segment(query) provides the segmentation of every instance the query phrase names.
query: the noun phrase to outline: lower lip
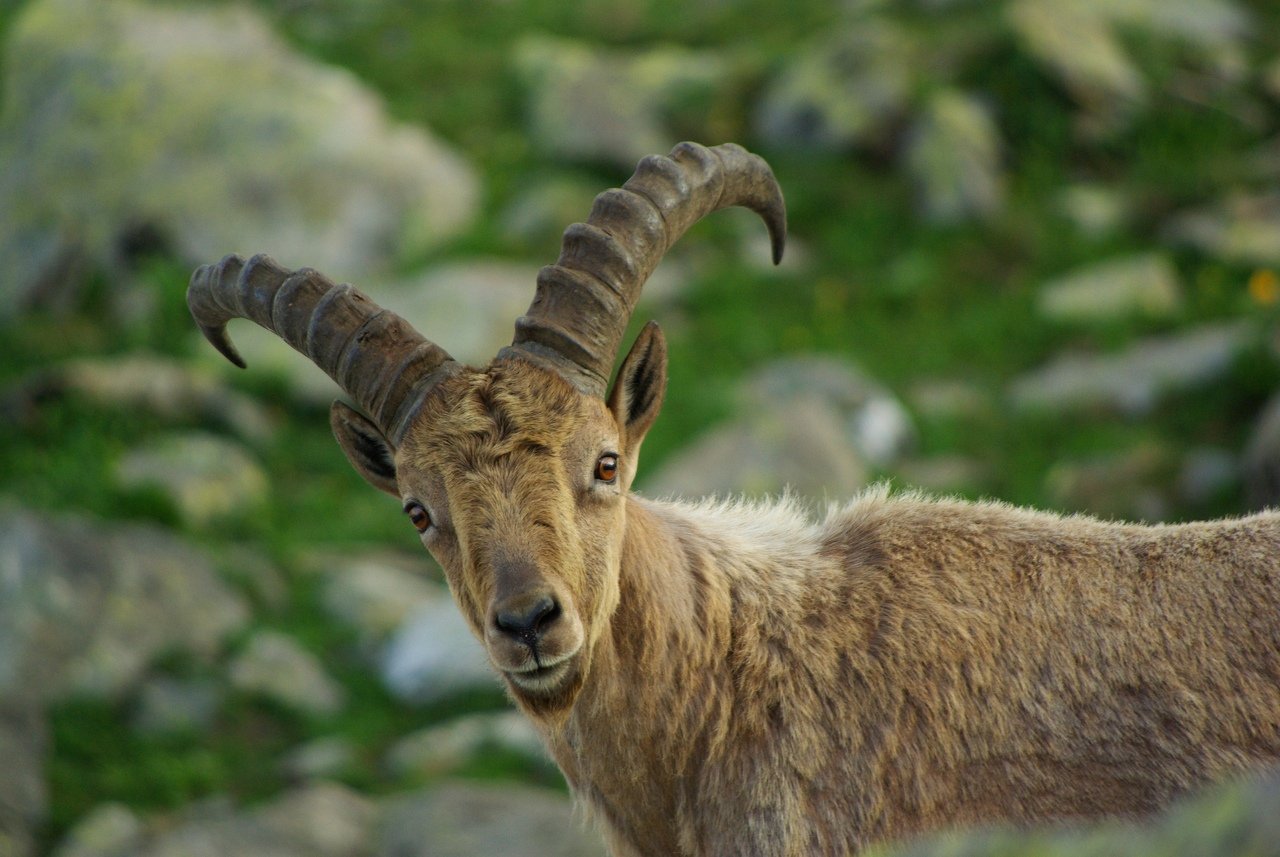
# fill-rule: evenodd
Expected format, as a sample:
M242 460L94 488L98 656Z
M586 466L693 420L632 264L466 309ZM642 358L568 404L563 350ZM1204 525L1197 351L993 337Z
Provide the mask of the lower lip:
M519 687L533 690L546 689L552 679L562 673L565 668L565 662L548 667L544 667L525 672L511 672L507 674L511 681Z

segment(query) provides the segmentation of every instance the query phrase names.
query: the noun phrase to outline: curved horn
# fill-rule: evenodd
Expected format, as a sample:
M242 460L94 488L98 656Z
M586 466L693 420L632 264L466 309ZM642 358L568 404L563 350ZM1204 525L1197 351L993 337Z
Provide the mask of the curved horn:
M460 367L442 348L427 340L398 316L377 306L372 300L350 285L337 285L313 269L287 270L265 255L254 256L247 263L232 254L215 265L205 265L194 272L187 291L188 307L208 341L232 362L242 368L246 365L226 334L226 324L233 318L247 318L274 333L310 359L338 383L376 423L393 445L399 445L417 407L432 387Z
M785 206L780 188L765 160L732 143L710 148L687 142L677 145L667 157L651 156L641 160L634 175L622 186L598 195L586 223L575 223L566 230L559 260L539 272L535 297L527 313L517 320L514 342L498 356L519 356L549 366L586 393L604 397L616 354L643 285L671 245L696 221L716 210L741 204L762 216L769 230L775 264L781 260L786 235Z

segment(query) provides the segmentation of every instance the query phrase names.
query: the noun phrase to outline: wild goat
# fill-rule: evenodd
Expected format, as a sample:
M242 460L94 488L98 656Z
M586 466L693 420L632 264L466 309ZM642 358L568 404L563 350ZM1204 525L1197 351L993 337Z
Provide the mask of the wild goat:
M577 797L596 817L615 855L851 854L874 842L954 825L1141 814L1206 781L1280 760L1280 513L1176 526L1139 526L871 490L814 524L790 504L659 502L630 494L641 444L664 399L667 358L663 335L653 322L641 331L605 397L614 357L643 284L670 245L696 220L723 207L745 205L765 219L778 261L786 235L783 197L766 162L733 144L711 148L685 143L666 157L645 158L627 184L599 195L587 223L568 227L558 264L542 269L529 313L516 321L514 342L483 370L466 367L349 285L335 285L313 270L287 271L266 257L224 259L193 274L187 300L206 337L233 362L243 365L224 330L230 318L245 317L278 334L339 382L368 416L335 402L331 425L351 464L375 487L396 497L447 576L456 601L518 705L536 724Z

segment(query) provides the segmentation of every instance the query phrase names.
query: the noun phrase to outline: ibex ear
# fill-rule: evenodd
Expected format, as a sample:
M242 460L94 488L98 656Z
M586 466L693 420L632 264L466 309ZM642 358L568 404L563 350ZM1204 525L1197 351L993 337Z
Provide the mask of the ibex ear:
M641 331L619 370L608 404L619 427L624 430L626 447L635 450L657 417L665 395L667 375L667 349L664 336L656 323L650 321Z
M342 402L335 401L331 407L330 420L333 432L346 456L357 472L375 488L399 498L394 459L394 449L381 432L370 420Z

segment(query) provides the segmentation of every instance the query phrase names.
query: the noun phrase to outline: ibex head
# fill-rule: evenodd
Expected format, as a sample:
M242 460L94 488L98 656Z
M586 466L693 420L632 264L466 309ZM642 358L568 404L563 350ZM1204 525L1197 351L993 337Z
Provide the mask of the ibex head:
M613 362L643 284L673 242L698 219L718 209L741 204L761 214L769 229L777 262L786 236L782 195L765 161L732 144L710 149L685 142L666 157L645 158L625 186L599 194L587 222L568 227L558 262L541 270L532 306L516 323L514 340L484 370L464 367L401 320L348 285L335 285L310 268L290 272L261 255L246 263L234 256L195 271L187 294L190 309L210 343L237 365L244 365L224 331L230 318L247 318L276 333L331 375L365 412L335 402L330 417L337 439L356 470L375 487L398 498L426 546L444 569L458 604L520 704L535 712L552 713L571 705L589 669L592 651L617 603L627 492L636 472L639 448L663 401L666 379L666 343L656 323L645 326L622 365L610 394L605 395Z

